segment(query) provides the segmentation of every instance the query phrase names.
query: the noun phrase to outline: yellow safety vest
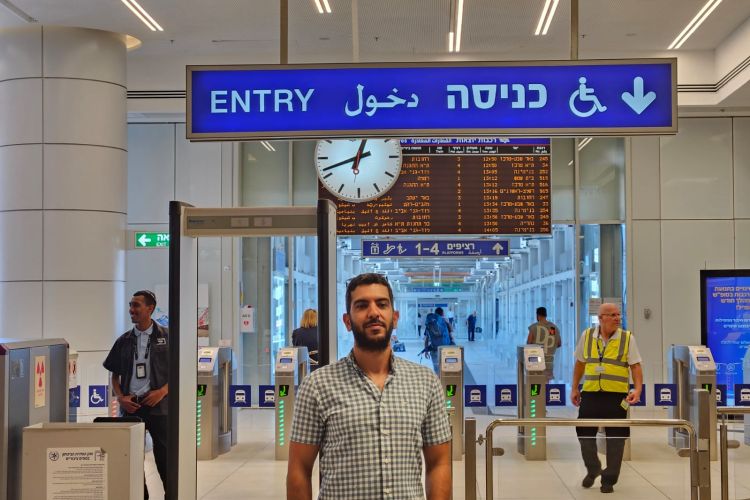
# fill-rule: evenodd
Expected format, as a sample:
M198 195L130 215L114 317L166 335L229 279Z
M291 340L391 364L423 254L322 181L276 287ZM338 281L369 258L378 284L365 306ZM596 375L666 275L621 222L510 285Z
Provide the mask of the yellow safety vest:
M595 329L590 328L585 331L584 350L585 365L583 391L594 392L600 391L625 393L629 392L629 366L627 362L631 332L619 329L620 335L616 337L617 332L610 338L605 347L600 337L594 337ZM603 370L597 367L601 366Z

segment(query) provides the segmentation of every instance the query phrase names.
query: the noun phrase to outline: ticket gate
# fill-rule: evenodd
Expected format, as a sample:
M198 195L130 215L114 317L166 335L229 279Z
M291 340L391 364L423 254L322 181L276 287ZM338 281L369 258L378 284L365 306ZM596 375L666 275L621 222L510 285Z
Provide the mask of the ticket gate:
M62 423L67 422L68 402L68 343L63 339L20 340L0 338L0 500L20 500L22 476L21 472L22 456L22 440L23 428L34 424L55 422Z
M518 390L517 399L518 417L523 419L546 418L546 388L547 378L545 372L545 359L543 347L539 345L532 344L517 346L517 368ZM518 452L525 456L526 460L546 460L546 426L520 426L518 430L517 444Z
M450 424L453 430L452 439L452 460L461 460L463 455L463 443L464 393L463 376L464 365L463 346L440 346L438 350L440 375L441 384L445 391L446 407L453 410L449 413L451 420Z
M236 443L236 437L237 409L231 407L229 399L230 388L236 375L234 368L232 348L226 347L203 347L198 349L197 410L196 418L197 430L196 442L197 460L210 460L215 458L220 454L230 451L232 444Z
M717 460L717 445L716 430L717 426L716 397L716 366L710 349L704 346L671 345L669 353L670 357L668 363L670 383L677 385L677 405L670 408L669 414L670 418L689 420L695 426L696 432L699 436L705 435L708 442L708 449L711 460ZM688 447L688 436L684 431L673 428L669 430L668 441L670 445L680 450ZM701 398L698 391L703 389L709 392L707 408L700 408Z
M297 387L309 372L309 360L307 347L283 347L277 352L275 366L275 460L288 460L288 448L289 440L293 419Z

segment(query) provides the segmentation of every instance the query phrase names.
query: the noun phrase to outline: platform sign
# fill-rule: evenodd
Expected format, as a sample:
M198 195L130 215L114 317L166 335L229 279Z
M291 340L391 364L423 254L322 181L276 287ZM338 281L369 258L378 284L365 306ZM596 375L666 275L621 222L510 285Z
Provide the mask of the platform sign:
M566 406L566 388L565 384L547 384L546 389L546 406Z
M491 256L496 257L509 255L509 240L472 239L465 240L362 240L362 257L369 257L468 257Z
M517 386L514 384L510 385L495 385L495 406L517 406Z
M487 406L486 391L486 385L466 385L464 395L465 399L464 404L467 407L483 407Z
M641 393L639 402L633 403L629 406L646 406L647 396L646 384L642 384L642 391ZM635 385L631 383L630 386L630 391L633 391Z
M229 398L230 406L234 408L247 408L251 407L251 385L230 385L229 390Z
M677 384L654 384L654 404L657 406L676 406L677 402Z
M525 136L673 134L677 132L676 58L652 59L577 61L541 61L326 65L187 66L187 138L191 140L231 140L294 137L428 137L459 135L521 135Z
M259 406L263 408L275 408L275 387L272 385L259 385L259 394L258 398L259 402Z
M727 385L723 384L717 384L715 388L716 406L727 406ZM702 388L706 389L711 393L711 384L703 384Z
M88 406L91 408L104 408L108 407L107 386L105 385L90 385L88 388Z

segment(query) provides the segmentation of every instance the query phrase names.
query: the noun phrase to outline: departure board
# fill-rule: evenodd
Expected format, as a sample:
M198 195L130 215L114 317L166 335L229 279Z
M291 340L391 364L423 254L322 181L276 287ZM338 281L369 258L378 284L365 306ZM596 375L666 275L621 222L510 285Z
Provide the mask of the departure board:
M332 200L337 206L337 235L393 235L416 234L444 235L467 234L501 234L506 235L547 234L551 233L550 144L548 139L488 139L411 139L402 141L402 168L396 184L383 196L369 202L351 203L336 198L319 183L319 197Z

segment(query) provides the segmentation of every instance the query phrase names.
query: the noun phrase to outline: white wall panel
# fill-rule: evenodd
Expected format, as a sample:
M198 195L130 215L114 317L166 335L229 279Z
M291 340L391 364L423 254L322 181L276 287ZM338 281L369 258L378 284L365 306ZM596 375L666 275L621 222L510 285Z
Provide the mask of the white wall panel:
M72 211L47 211L45 215L44 234L44 280L125 280L125 215L106 212Z
M127 213L127 152L119 149L93 146L48 144L44 146L44 188L46 209L66 209L97 210Z
M174 124L133 124L128 126L128 224L139 224L168 223L168 202L174 199L174 175L175 141Z
M83 80L61 79L47 79L44 84L44 135L46 143L65 143L101 145L123 149L127 148L126 113L126 88L108 83Z
M738 218L750 218L750 171L750 118L735 118L733 121L733 146L734 169L734 216Z
M126 83L126 52L124 35L94 29L72 28L57 26L44 26L44 76L58 78L74 78L98 80L118 84L124 87ZM91 60L96 60L96 64L91 64Z
M185 124L177 124L175 133L176 141L176 170L175 199L202 207L221 207L221 143L191 143L185 139Z
M10 80L0 82L0 109L5 119L0 120L0 146L16 144L42 143L42 102L40 98L42 86L42 81L38 79L23 79L21 80Z
M42 211L14 211L0 213L0 281L26 281L42 279L42 250L43 246L42 233Z
M42 282L0 282L0 316L3 320L3 330L2 337L26 339L37 339L42 338Z
M661 281L661 248L660 241L661 225L659 221L632 221L632 288L630 295L632 302L632 317L629 325L636 337L643 359L644 375L649 385L655 380L660 382L662 375L662 367L664 356L662 340ZM645 309L650 310L650 318L646 319L643 314Z
M733 221L706 220L708 221L662 221L662 295L664 343L665 348L671 344L698 344L700 340L700 303L699 270L704 269L731 269L734 265L734 244L733 246L734 225Z
M42 65L41 52L42 39L41 32L41 25L34 26L26 25L21 28L4 28L0 33L0 81L12 78L41 78Z
M157 285L168 285L168 269L169 261L167 249L137 249L127 251L127 279L126 294L132 295L133 292L142 289L146 289L154 291ZM148 230L168 231L168 226L161 228L149 228Z
M732 141L731 118L685 118L680 120L680 130L676 136L661 136L660 178L661 192L661 214L663 219L729 219L733 217L732 162Z
M750 269L750 220L734 220L735 244L735 268L740 269Z
M0 210L27 209L42 209L42 145L19 145L0 147Z
M198 239L198 284L208 284L209 316L209 332L212 345L218 344L218 340L222 338L221 331L222 324L221 317L222 311L221 304L222 300L221 273L221 238L217 237L206 237Z
M44 285L44 312L45 338L62 337L67 339L72 350L83 351L110 349L116 336L124 332L125 318L128 308L124 290L125 284L121 282L56 282L46 281ZM74 312L82 313L73 320ZM82 325L82 321L87 325Z
M658 219L660 215L659 137L632 137L631 142L631 175L632 187L630 203L631 203L633 219Z

